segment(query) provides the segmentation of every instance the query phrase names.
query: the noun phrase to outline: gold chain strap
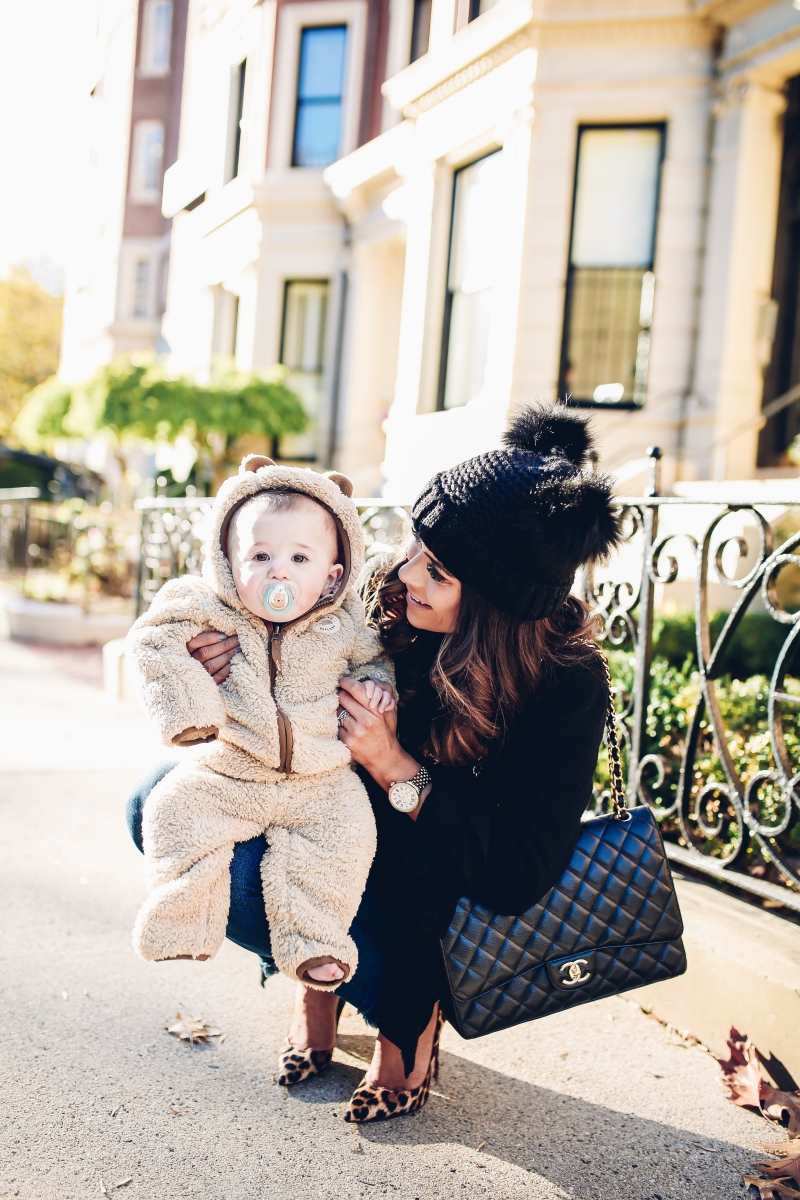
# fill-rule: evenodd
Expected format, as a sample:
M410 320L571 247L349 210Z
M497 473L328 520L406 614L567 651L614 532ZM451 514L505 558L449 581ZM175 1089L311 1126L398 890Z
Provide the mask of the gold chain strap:
M608 685L608 704L606 716L606 737L607 743L611 798L613 816L617 819L623 819L626 813L626 795L621 764L616 727L616 714L610 672L606 656L600 652Z

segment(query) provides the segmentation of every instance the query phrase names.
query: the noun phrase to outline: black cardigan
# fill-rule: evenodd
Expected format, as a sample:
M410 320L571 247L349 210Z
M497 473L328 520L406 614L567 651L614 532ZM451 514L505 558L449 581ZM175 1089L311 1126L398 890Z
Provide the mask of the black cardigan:
M458 900L464 895L503 913L521 913L534 905L559 880L577 844L582 814L589 803L608 700L607 683L599 654L589 653L583 660L554 668L515 718L500 749L475 767L449 768L426 761L434 782L416 823L392 808L384 791L364 773L378 828L378 847L368 883L402 920L406 932L401 958L382 989L375 1015L382 1032L402 1049L407 1071L413 1061L417 1039L428 1021L435 999L447 997L438 940L446 931ZM418 757L437 707L431 690L399 713L398 736L405 748ZM402 661L397 661L398 679L402 683Z

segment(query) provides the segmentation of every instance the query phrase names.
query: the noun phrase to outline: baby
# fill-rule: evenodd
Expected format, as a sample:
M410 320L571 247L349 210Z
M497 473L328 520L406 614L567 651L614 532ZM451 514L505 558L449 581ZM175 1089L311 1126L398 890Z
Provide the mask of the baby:
M281 971L314 987L331 989L354 974L358 954L348 931L359 904L375 848L375 826L368 797L337 734L337 683L345 673L364 681L370 707L381 712L394 705L393 674L353 588L364 558L363 534L347 477L276 465L268 458L250 455L220 490L214 504L202 580L188 575L168 582L129 633L128 650L145 708L167 744L198 747L153 790L144 809L143 837L150 894L137 917L132 940L139 954L147 960L213 957L224 939L230 899L229 867L235 843L264 834L269 845L262 864L263 892L274 960ZM220 687L186 651L186 642L205 629L238 636L240 649Z

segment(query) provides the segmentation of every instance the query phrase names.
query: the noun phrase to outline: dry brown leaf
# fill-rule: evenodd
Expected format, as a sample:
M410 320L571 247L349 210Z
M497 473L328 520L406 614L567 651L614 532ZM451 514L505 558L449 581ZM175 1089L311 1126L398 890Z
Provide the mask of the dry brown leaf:
M728 1043L730 1058L726 1060L718 1059L730 1100L737 1105L760 1111L766 1119L785 1126L790 1138L800 1138L800 1092L786 1092L775 1088L763 1080L757 1051L748 1038L731 1027Z
M746 1187L756 1187L762 1200L796 1200L800 1193L792 1187L788 1187L778 1180L770 1179L764 1179L760 1177L744 1175L743 1179Z
M800 1093L781 1091L763 1082L760 1093L761 1107L764 1114L768 1119L784 1125L790 1138L795 1139L800 1138Z
M209 1027L203 1019L194 1017L185 1017L178 1011L174 1020L165 1027L166 1031L184 1041L189 1041L193 1046L196 1042L207 1043L210 1037L224 1038L222 1031Z
M748 1038L731 1027L728 1043L730 1058L726 1060L717 1059L723 1073L723 1080L728 1090L730 1100L740 1106L760 1110L760 1098L761 1076L760 1067L755 1048Z
M790 1143L775 1144L764 1147L773 1153L782 1155L777 1161L770 1161L754 1162L753 1167L764 1175L773 1178L790 1179L800 1186L800 1143Z
M776 1143L762 1143L762 1148L767 1151L776 1154L780 1154L790 1159L796 1157L800 1157L800 1142L787 1141Z

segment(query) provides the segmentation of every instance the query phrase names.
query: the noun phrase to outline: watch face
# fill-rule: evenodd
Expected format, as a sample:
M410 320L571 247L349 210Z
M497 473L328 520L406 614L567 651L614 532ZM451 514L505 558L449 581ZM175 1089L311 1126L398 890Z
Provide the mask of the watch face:
M393 785L389 791L389 800L393 807L402 812L410 812L416 807L419 801L419 795L415 787L408 783L400 782Z

